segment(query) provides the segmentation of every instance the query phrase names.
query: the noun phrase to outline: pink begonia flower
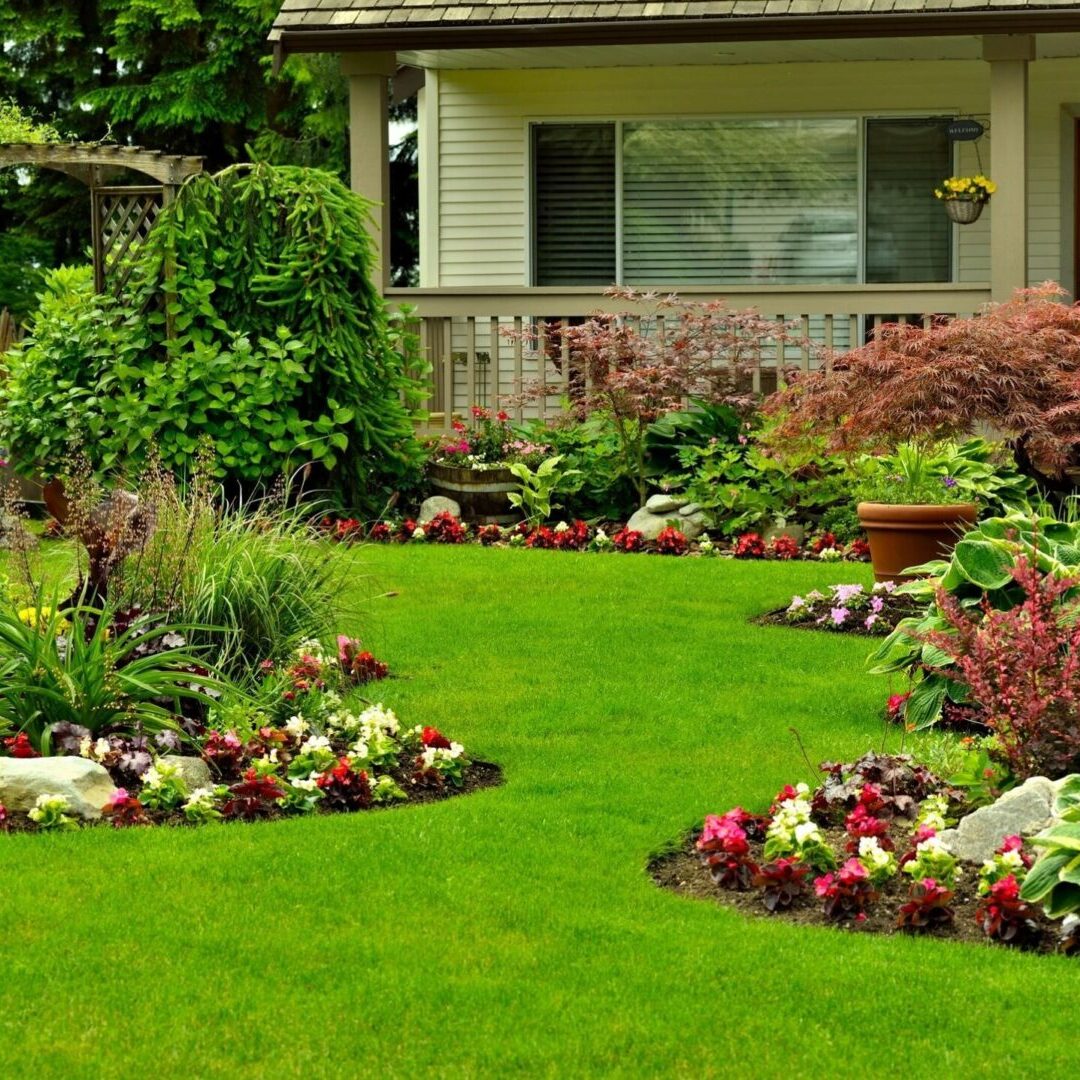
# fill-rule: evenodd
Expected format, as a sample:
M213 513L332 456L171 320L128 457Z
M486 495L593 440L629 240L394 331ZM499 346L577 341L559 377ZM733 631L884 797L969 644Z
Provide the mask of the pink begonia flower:
M879 596L872 596L870 603L871 611L876 614L881 612L884 606L884 600Z
M937 831L934 827L927 825L922 825L916 831L914 835L914 842L917 844L937 836Z
M843 605L863 592L863 587L858 584L849 584L847 585L838 585L834 587L834 599L838 605Z
M1021 851L1024 844L1023 838L1020 835L1014 834L1004 838L1001 845L998 850L1000 854L1004 854L1015 851Z
M877 614L871 613L864 621L864 625L867 630L872 629L878 618Z
M108 801L110 805L121 805L127 801L129 797L129 792L124 788L116 788L110 796Z
M820 897L825 897L829 892L833 884L834 878L834 874L831 873L815 878L814 887L816 895Z
M837 626L843 625L849 614L849 610L844 607L833 607L830 612L830 616L833 622Z

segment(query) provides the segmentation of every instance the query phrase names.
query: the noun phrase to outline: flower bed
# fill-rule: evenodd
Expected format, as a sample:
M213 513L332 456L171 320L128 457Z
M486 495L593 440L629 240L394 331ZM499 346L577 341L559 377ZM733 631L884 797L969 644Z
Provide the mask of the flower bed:
M801 923L888 934L901 932L1017 946L1041 952L1080 954L1080 921L1074 915L1053 918L1021 895L1035 853L1018 834L1005 837L991 856L980 863L964 863L951 852L944 830L975 808L963 796L906 755L869 753L855 763L823 763L824 782L812 792L806 784L782 788L765 814L755 815L738 806L721 815L712 815L675 850L652 861L649 871L659 885L690 896L711 898L753 914L784 917Z
M883 636L893 632L900 620L919 613L921 605L910 596L898 592L894 582L878 582L868 589L859 583L833 585L825 592L814 590L805 595L795 595L787 607L768 612L757 620L760 624L789 626L860 635Z
M514 547L571 551L641 553L754 560L867 561L868 551L864 541L857 540L849 545L841 545L832 534L822 534L803 547L784 534L767 543L758 533L746 533L729 543L716 542L707 535L693 541L675 526L668 526L652 541L636 530L612 524L593 526L582 520L535 525L524 522L506 527L490 524L473 527L442 511L423 526L412 519L376 522L365 531L358 519L325 517L318 523L324 535L335 542L354 543L365 539L377 543L477 543L486 547Z
M95 733L71 723L52 732L52 747L59 756L79 757L99 768L118 786L100 808L100 823L120 827L159 824L203 824L225 820L258 820L317 812L349 812L445 798L502 782L499 767L470 759L464 747L430 726L404 727L394 712L382 705L349 700L348 690L388 677L388 667L348 637L340 636L336 661L315 641L304 642L287 665L261 664L262 684L254 702L237 718L224 706L210 709L207 724L187 724L187 730L162 730L152 740L144 735ZM80 827L76 806L58 792L42 791L34 805L22 813L0 806L0 831L66 830ZM42 757L23 732L2 740L6 756L28 761Z

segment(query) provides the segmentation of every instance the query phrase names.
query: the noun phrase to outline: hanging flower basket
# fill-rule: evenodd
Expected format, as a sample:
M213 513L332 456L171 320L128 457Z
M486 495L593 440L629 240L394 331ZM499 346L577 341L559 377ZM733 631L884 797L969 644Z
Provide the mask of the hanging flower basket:
M951 177L943 181L940 187L935 189L934 193L937 198L943 201L949 218L960 225L970 224L978 220L984 207L996 190L996 185L988 178L982 175L971 177Z
M962 225L971 224L978 220L985 205L985 201L968 198L953 198L945 201L946 213L952 221Z

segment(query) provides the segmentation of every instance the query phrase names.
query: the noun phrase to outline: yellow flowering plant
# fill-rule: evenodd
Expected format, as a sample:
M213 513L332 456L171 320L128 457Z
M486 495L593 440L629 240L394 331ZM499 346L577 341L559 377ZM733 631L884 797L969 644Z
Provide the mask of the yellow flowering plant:
M941 200L965 200L984 203L988 202L997 189L997 185L986 176L981 174L969 177L951 177L946 179L934 191L935 197Z

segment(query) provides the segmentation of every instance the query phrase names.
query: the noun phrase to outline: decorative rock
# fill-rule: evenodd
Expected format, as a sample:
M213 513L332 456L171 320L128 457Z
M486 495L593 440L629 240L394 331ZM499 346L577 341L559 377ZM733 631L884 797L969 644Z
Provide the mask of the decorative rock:
M644 509L653 514L662 514L676 512L686 504L687 500L664 494L658 494L648 498Z
M433 496L428 498L422 503L417 520L419 524L423 525L430 521L439 513L447 512L459 519L461 515L461 507L455 500L442 496Z
M698 513L702 510L701 505L695 502L684 504L679 510L680 515L689 517Z
M993 804L980 808L962 819L957 828L946 830L939 835L947 848L960 859L980 863L990 858L1006 836L1016 834L1031 836L1052 824L1055 784L1045 777L1032 777L1019 787L1005 793Z
M72 812L88 819L97 819L116 787L105 768L98 763L75 755L24 759L0 757L0 802L9 810L30 811L41 795L59 795L65 798Z
M689 517L682 517L676 512L661 514L655 514L646 509L639 509L627 523L627 528L641 533L647 541L655 541L663 529L672 523L689 539L695 539L705 530L704 514L695 514Z
M208 765L201 758L171 754L159 758L160 763L176 768L179 776L184 783L189 793L199 788L213 786Z

